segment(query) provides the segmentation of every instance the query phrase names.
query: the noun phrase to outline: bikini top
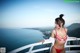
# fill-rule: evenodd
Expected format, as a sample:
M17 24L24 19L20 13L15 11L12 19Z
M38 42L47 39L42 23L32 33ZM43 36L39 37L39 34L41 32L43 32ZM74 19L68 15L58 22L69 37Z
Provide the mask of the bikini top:
M57 30L56 33L56 34L55 38L60 41L62 40L66 41L67 39L67 35L66 35L63 37L62 37L57 34ZM66 32L64 28L65 34Z

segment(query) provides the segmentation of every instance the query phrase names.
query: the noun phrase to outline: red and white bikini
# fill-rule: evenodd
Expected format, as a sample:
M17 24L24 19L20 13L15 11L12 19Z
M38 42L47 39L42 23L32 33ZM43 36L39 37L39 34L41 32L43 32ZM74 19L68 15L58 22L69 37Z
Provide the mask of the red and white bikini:
M64 35L64 38L58 35L56 30L56 34L55 38L60 41L64 40L65 42L67 38L67 34L65 37ZM66 32L66 31L65 30L65 32Z
M66 42L67 39L67 35L63 37L62 37L57 34L57 30L56 33L55 38L60 41ZM54 47L57 53L61 53L59 52L63 51L63 49L59 49ZM66 32L64 28L65 34Z

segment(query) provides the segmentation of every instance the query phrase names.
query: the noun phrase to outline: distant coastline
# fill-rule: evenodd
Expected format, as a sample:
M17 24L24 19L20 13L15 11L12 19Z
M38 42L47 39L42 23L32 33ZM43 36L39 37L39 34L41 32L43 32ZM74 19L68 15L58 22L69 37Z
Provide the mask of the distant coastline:
M79 33L80 35L80 23L74 23L66 27L68 30L68 35L71 36L76 37L80 37ZM41 31L45 36L50 35L51 31L55 28L53 27L42 27L44 28L40 27L42 28L23 28L26 29L32 29Z

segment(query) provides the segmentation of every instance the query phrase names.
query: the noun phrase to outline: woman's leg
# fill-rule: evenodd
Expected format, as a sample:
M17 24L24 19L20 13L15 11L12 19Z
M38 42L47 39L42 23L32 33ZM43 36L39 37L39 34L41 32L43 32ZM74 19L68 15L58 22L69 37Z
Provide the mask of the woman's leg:
M51 53L56 53L56 51L54 47L53 48L52 46Z

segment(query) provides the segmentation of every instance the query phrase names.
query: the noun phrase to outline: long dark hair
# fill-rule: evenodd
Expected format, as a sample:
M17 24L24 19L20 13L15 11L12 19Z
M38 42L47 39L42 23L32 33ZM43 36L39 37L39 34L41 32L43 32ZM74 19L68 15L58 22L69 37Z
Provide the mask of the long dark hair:
M63 27L64 27L65 21L63 18L64 14L60 14L58 18L55 19L55 23L59 25L59 27ZM62 26L61 25L61 23L63 23Z

